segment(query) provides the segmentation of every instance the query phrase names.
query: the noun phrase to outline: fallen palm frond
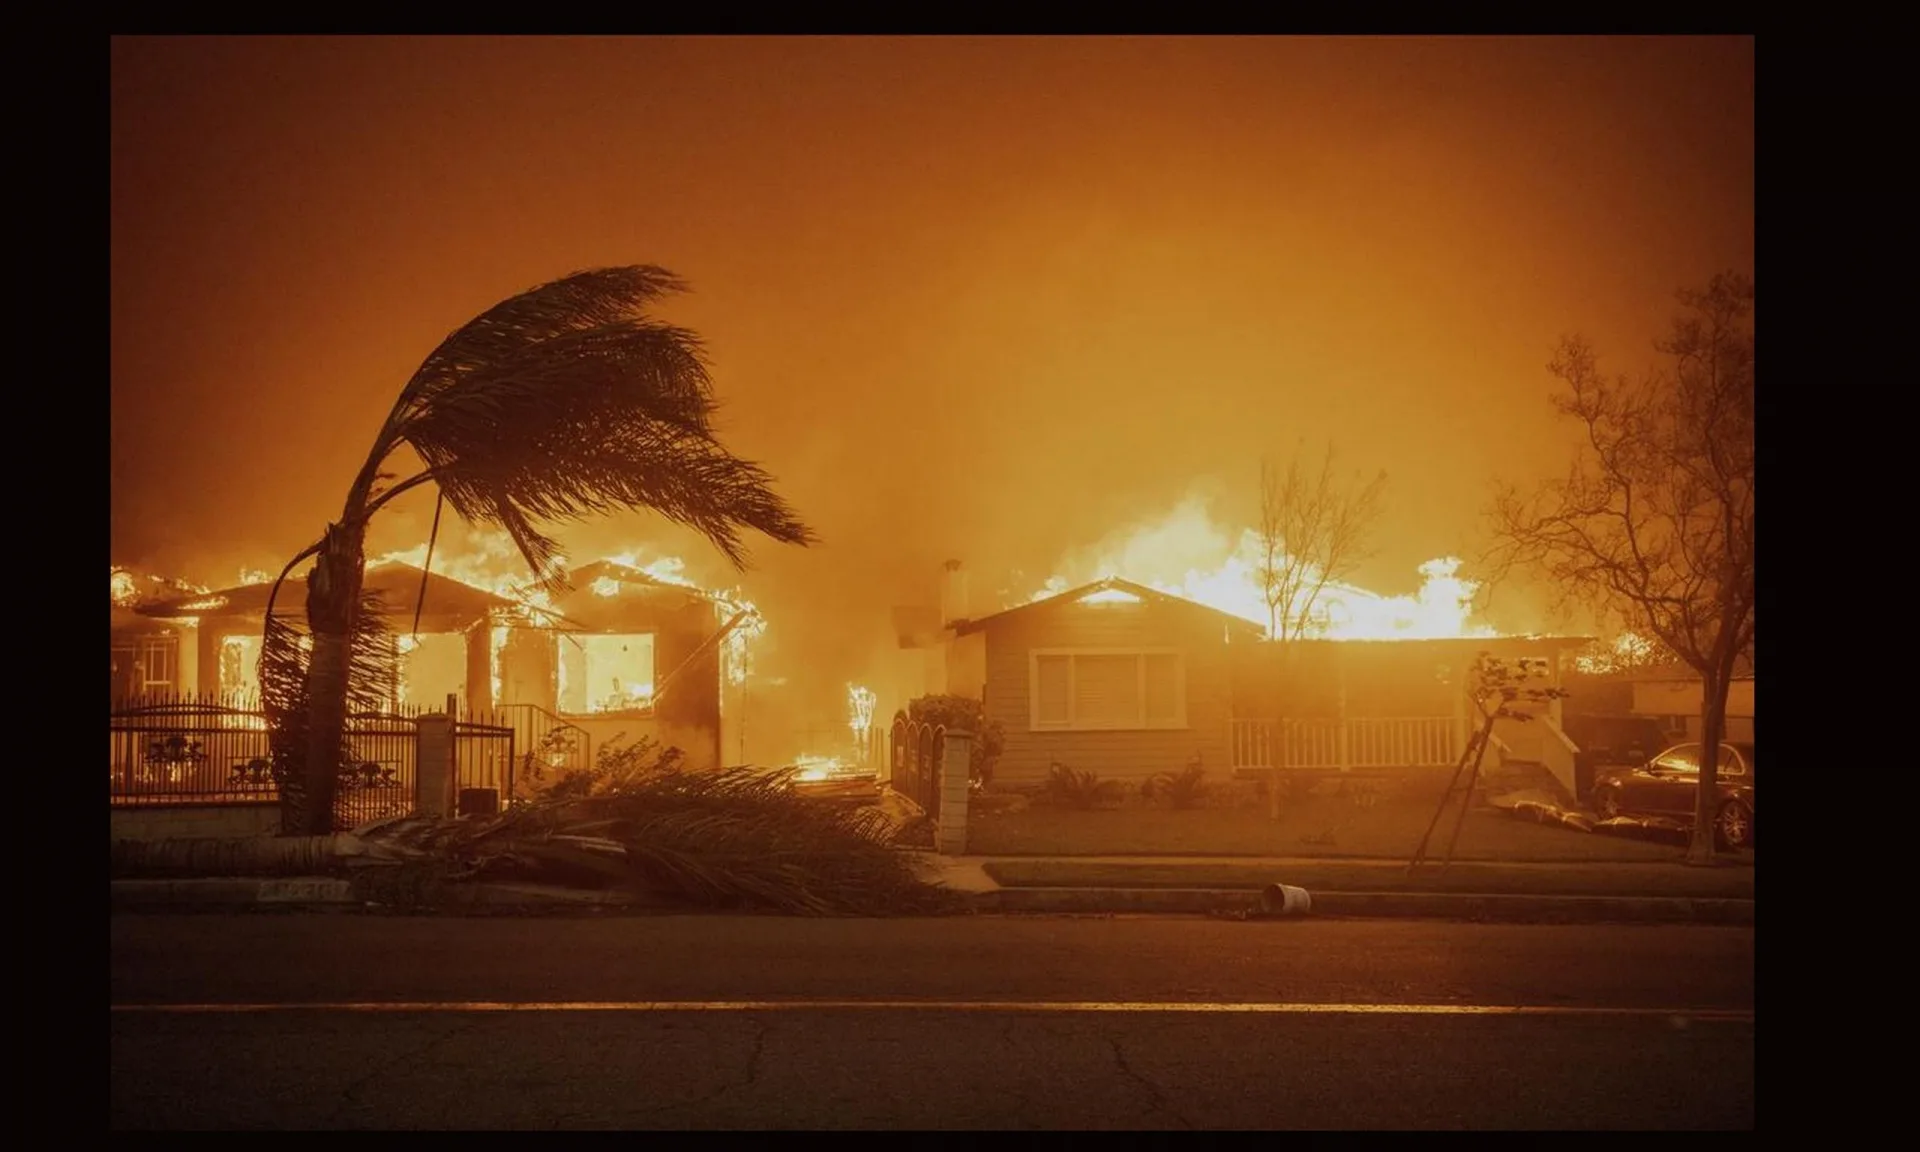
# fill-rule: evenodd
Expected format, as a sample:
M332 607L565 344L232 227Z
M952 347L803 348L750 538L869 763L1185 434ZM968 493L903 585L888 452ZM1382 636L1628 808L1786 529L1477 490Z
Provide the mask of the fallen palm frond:
M809 915L919 914L955 911L961 898L922 879L912 856L892 846L893 823L883 813L815 800L795 791L790 773L741 768L717 772L688 772L675 767L592 795L556 797L518 806L484 821L400 821L359 832L374 847L448 862L457 878L514 880L634 891L665 902L710 909L759 909Z

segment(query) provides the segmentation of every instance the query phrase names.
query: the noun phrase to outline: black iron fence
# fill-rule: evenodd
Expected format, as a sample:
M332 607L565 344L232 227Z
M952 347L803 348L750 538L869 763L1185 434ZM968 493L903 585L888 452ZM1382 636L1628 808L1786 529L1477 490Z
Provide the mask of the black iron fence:
M282 791L273 767L265 714L251 697L166 695L116 701L110 714L110 805L119 806L278 802ZM422 709L402 709L391 713L350 713L346 727L349 755L340 776L335 806L335 825L346 828L413 810L415 803ZM465 719L454 721L452 740L457 787L462 791L492 791L495 805L513 801L515 732L510 726Z
M113 804L170 803L186 798L207 801L277 801L279 789L273 776L264 714L235 698L145 697L116 704L110 716L110 796Z
M593 742L588 731L535 704L504 705L491 713L474 713L464 723L508 728L512 733L512 781L538 780L590 768L594 763Z
M515 730L512 726L482 723L472 720L457 720L452 728L456 776L462 812L481 814L512 803L515 778Z
M940 805L940 765L944 750L945 728L941 725L924 724L910 720L902 711L896 714L890 732L890 787L912 799L927 815L937 819Z

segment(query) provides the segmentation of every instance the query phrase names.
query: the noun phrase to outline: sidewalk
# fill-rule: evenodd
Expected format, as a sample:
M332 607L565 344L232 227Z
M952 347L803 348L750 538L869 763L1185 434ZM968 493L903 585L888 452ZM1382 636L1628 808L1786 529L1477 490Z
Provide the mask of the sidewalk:
M1306 889L1313 917L1410 917L1523 922L1624 921L1753 924L1753 865L1694 868L1678 863L1545 864L1458 861L1445 868L1431 864L1410 875L1404 860L1218 857L924 857L927 879L964 893L982 913L1259 915L1261 890L1274 883ZM344 911L370 908L369 895L338 876L112 880L111 907L118 910L321 909ZM618 894L519 884L464 885L446 910L474 909L504 914L633 910L638 902Z
M1406 860L1216 857L1132 857L943 857L931 870L940 883L971 894L982 911L1023 912L1247 914L1258 909L1260 890L1275 882L1307 889L1313 915L1400 916L1528 921L1557 920L1753 923L1753 868L1750 863L1698 869L1675 863L1554 864L1471 861L1426 865L1409 875Z

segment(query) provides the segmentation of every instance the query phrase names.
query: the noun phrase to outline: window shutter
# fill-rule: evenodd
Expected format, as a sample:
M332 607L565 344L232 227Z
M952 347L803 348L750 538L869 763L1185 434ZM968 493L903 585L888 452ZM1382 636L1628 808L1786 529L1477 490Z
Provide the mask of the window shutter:
M1174 726L1182 721L1184 714L1184 703L1182 696L1180 657L1175 654L1154 654L1143 657L1145 668L1145 722L1149 725Z
M1067 725L1071 720L1069 685L1069 656L1038 656L1035 660L1035 724L1040 725Z
M1074 681L1074 720L1083 725L1137 726L1141 721L1140 676L1139 657L1132 655L1118 656L1075 656Z

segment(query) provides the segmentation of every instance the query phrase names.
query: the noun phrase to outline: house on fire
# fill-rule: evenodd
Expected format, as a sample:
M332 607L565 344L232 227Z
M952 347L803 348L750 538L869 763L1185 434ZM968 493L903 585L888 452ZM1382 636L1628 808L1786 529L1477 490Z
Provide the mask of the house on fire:
M438 574L427 574L423 597L421 569L391 562L368 567L363 586L380 595L400 645L401 684L395 705L442 709L449 694L456 695L470 710L482 710L492 703L486 698L490 623L515 607L513 601ZM272 584L271 580L145 604L134 610L139 617L163 625L172 638L166 649L173 675L161 679L148 672L143 694L171 692L230 697L258 694L258 661ZM273 601L275 617L305 620L305 582L290 578ZM417 632L413 622L415 605L421 610Z
M681 750L688 768L719 768L726 741L721 706L726 646L730 637L750 620L750 612L695 587L661 580L613 561L599 561L570 572L571 589L556 599L549 622L510 630L499 653L499 708L526 720L527 738L537 741L556 729L580 735L592 750L645 737Z
M438 574L427 574L423 597L421 569L400 563L375 564L367 569L365 587L381 593L400 651L399 707L441 711L452 697L465 714L514 727L516 755L551 746L556 731L565 737L554 761L584 766L602 746L646 737L681 748L689 767L718 767L723 741L720 712L723 644L743 613L696 588L665 582L610 561L573 571L572 590L535 608ZM142 604L115 633L116 699L159 693L243 695L258 691L257 668L270 582ZM277 616L304 617L304 587L290 580L273 606ZM142 658L123 661L122 647Z
M987 719L1001 724L1005 742L995 782L1017 788L1043 784L1053 763L1095 771L1103 778L1133 782L1198 761L1215 778L1276 772L1388 772L1453 767L1467 743L1472 721L1464 675L1480 653L1534 664L1544 683L1558 686L1568 654L1589 642L1585 638L1521 637L1422 640L1267 642L1260 624L1122 579L1102 580L1004 611L969 618L957 567L952 566L940 629L903 629L902 646L922 648L930 656L921 689L980 699ZM1572 745L1560 730L1558 702L1538 707L1534 723L1500 722L1495 731L1499 758L1518 769L1533 764L1573 788Z

